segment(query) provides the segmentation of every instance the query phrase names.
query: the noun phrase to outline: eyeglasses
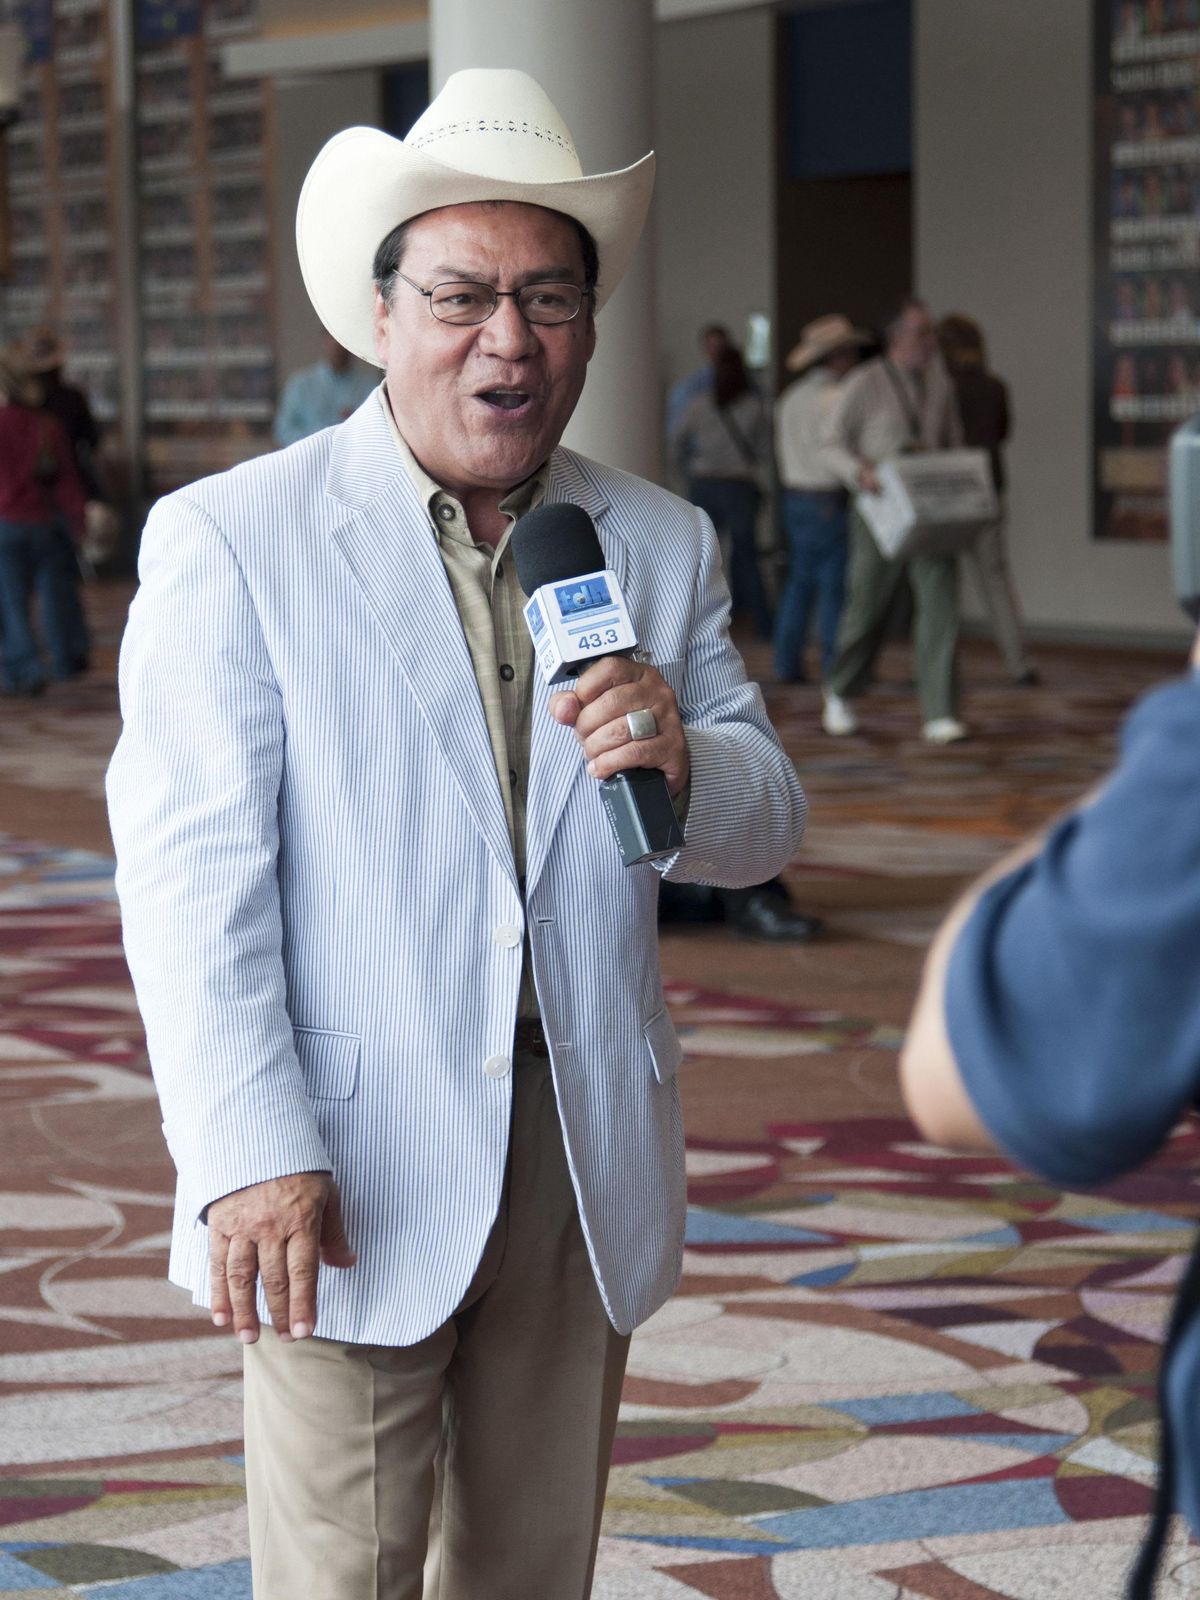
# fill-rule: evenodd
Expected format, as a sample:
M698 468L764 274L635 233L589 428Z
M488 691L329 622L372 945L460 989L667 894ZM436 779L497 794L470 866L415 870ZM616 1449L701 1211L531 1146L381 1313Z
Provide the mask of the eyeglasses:
M398 271L399 278L428 300L431 315L443 322L460 326L481 324L493 315L501 298L513 298L526 322L540 325L553 325L571 321L578 315L586 292L576 284L565 282L540 282L528 284L515 291L499 291L489 284L467 281L449 281L424 289Z

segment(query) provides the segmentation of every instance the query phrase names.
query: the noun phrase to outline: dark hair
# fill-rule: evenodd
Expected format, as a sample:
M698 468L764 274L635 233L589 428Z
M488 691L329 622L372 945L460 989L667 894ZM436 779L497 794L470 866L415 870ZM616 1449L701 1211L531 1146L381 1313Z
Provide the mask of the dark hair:
M717 408L722 410L751 389L750 382L741 353L735 346L730 346L716 357L713 367L714 375L714 397Z
M390 231L376 249L372 270L373 280L386 305L391 306L397 275L406 250L408 235L412 225L418 219L414 217L402 222ZM582 257L585 296L594 301L599 274L599 260L597 247L589 230L576 219L554 211L572 225L578 236ZM483 202L498 205L509 202Z
M978 367L986 365L986 347L981 328L974 320L960 313L953 313L943 317L938 326L938 337L944 358L951 367Z

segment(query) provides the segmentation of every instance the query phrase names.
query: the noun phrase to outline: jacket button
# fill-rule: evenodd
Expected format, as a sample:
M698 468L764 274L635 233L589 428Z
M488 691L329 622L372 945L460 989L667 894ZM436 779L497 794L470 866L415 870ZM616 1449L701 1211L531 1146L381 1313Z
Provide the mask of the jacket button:
M484 1063L483 1069L486 1074L493 1078L499 1079L507 1075L511 1065L509 1057L502 1055L495 1055L487 1059Z
M505 949L512 949L521 943L521 930L513 925L503 924L497 926L494 930L493 937L496 944Z

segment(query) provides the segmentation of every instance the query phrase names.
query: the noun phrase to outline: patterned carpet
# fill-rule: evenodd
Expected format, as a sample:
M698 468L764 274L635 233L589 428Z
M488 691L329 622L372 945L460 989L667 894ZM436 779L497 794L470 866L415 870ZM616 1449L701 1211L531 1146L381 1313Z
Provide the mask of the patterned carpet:
M827 918L827 936L810 946L776 949L730 939L717 927L669 931L663 940L670 1001L684 1044L692 1209L682 1290L634 1340L599 1562L596 1600L1016 1600L1116 1596L1147 1508L1154 1446L1153 1379L1165 1310L1192 1233L1200 1136L1188 1125L1154 1167L1092 1195L1062 1194L992 1159L955 1157L919 1144L895 1094L895 1057L924 941L956 885L1090 784L1108 765L1116 719L1133 694L1173 669L1171 658L1079 650L1040 652L1044 688L1010 689L985 645L966 652L967 710L980 735L968 745L936 752L919 744L904 651L891 652L879 692L863 702L864 734L835 744L816 731L816 691L803 686L767 693L813 801L812 832L789 877L798 900ZM42 1591L115 1600L249 1600L241 1479L239 1353L162 1278L172 1182L120 947L98 784L116 726L110 670L125 595L103 588L90 596L103 647L93 679L0 711L0 1285L0 1600ZM1200 1593L1200 1551L1177 1535L1162 1592Z

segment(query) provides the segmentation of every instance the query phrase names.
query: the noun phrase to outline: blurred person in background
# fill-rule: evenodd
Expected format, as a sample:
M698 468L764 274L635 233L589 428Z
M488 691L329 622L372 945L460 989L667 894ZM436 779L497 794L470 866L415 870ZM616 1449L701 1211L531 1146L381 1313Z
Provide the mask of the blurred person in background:
M766 407L750 380L740 352L732 346L719 353L713 367L713 388L693 396L667 443L686 474L688 500L707 513L719 532L727 533L730 543L730 585L733 615L748 614L760 639L771 637L771 615L759 566L756 544L758 513L762 498L761 480L769 464L769 437Z
M850 593L840 632L837 660L826 681L822 726L830 735L845 736L858 730L852 700L867 687L887 633L890 613L906 576L913 593L915 666L924 740L944 745L969 737L969 729L958 719L957 648L959 617L957 556L944 554L887 557L882 552L857 507L850 515ZM825 444L826 461L852 495L880 492L877 468L888 459L907 452L953 448L962 444L962 431L953 389L939 354L935 324L925 303L910 297L887 326L885 354L862 365L842 383L831 414Z
M36 382L41 408L57 419L70 444L77 471L87 499L106 499L98 461L100 429L85 392L80 387L66 382L62 376L67 354L54 328L42 325L33 329L16 349L15 360Z
M722 324L708 324L700 331L699 342L703 358L701 365L679 381L669 390L667 398L664 431L667 438L672 437L692 400L699 394L711 392L714 380L714 369L717 358L734 344L729 333Z
M811 940L823 929L821 920L798 909L781 877L744 888L730 889L664 880L660 883L658 914L662 925L722 924L743 938L794 944ZM713 458L709 434L714 434L722 463L737 465L737 457L730 458L731 436L716 412L716 373L724 367L746 376L740 354L730 343L726 330L713 324L701 336L713 363L683 382L691 385L691 394L675 412L675 436L686 455L680 466L689 479L689 497L707 510L703 495L711 495L711 486L699 484L689 476L695 461ZM751 388L752 402L737 409L756 432L757 450L766 456L765 410L757 393ZM757 515L757 493L750 526L751 540ZM699 423L694 432L687 432L689 417ZM721 517L710 510L714 522L721 528ZM685 385L679 385L672 394L677 396ZM753 571L758 574L756 553Z
M63 379L66 351L54 328L44 324L33 328L16 347L17 362L36 384L41 407L57 419L69 441L86 499L84 540L78 545L63 532L62 537L73 560L82 560L85 571L91 574L96 563L108 561L116 554L122 531L121 519L111 502L100 460L101 430L84 389ZM76 658L87 660L89 643L82 603L76 605L73 625Z
M1009 675L1017 685L1036 685L1040 675L1026 657L1021 622L1006 553L1004 499L1006 480L1003 447L1011 432L1011 413L1007 385L987 367L986 345L979 324L962 314L950 314L938 323L938 339L955 391L966 446L987 450L1001 516L962 552L962 558L984 602L994 638L1001 651Z
M353 357L331 334L324 333L322 339L323 357L319 362L294 374L285 385L274 420L274 437L280 446L285 447L326 428L345 421L378 385L376 379L358 366Z
M45 647L53 677L70 679L86 667L86 654L80 655L79 575L71 541L83 535L85 494L68 438L57 418L40 408L40 391L20 364L20 352L9 350L0 360L0 663L3 688L7 694L30 696L41 693L46 681Z
M840 314L830 314L809 323L784 364L797 378L780 397L775 413L775 449L782 494L782 514L789 550L788 578L778 605L774 641L776 679L783 683L805 681L804 655L813 603L818 603L822 681L829 678L835 664L838 630L844 602L848 547L848 495L844 486L825 458L821 449L839 383L854 367L870 338Z

